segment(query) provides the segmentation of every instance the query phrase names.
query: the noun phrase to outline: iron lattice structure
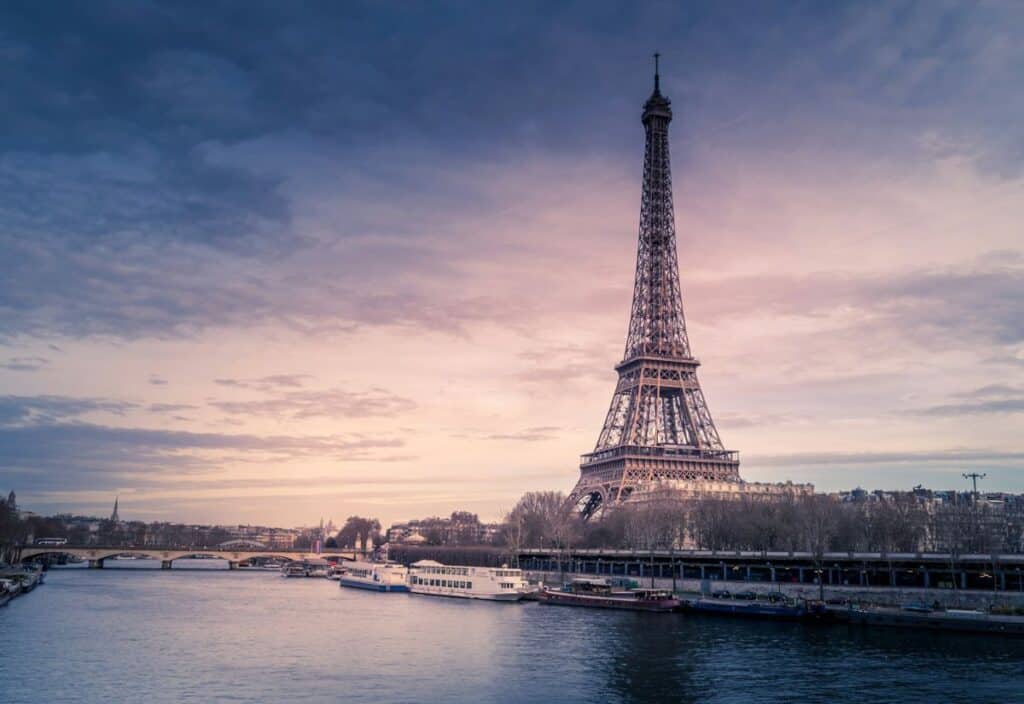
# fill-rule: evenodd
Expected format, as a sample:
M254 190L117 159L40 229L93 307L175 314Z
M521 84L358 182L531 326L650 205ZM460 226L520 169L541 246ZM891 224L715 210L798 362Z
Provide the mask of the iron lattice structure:
M606 507L624 501L639 488L670 480L740 481L738 453L726 450L716 429L697 378L698 360L692 356L686 329L679 280L669 150L668 127L672 117L670 101L660 93L659 76L656 67L654 91L645 104L642 119L646 134L642 197L633 301L623 361L615 367L619 377L606 419L593 452L581 457L581 477L569 497L587 519Z

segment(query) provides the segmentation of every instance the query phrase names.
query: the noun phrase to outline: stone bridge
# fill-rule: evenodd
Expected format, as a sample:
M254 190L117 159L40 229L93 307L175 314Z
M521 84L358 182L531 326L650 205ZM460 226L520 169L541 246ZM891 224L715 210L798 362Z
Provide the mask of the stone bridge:
M95 546L81 547L62 545L33 545L21 547L19 556L22 561L45 555L65 555L77 557L88 561L89 568L102 568L106 559L121 555L160 560L162 569L170 569L173 562L179 558L204 557L213 557L226 560L230 569L235 569L241 562L256 558L272 558L289 561L312 559L326 559L332 557L348 560L354 560L358 554L353 551L333 551L318 553L307 551L263 549L181 548L135 547L116 546L112 547L99 547Z

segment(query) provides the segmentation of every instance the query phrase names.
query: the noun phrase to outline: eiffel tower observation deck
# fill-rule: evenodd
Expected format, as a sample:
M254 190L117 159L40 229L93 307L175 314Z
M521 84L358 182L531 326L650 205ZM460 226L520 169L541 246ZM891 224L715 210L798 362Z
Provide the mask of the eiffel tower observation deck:
M692 354L687 334L679 282L668 135L672 113L670 100L662 95L656 54L653 92L644 105L642 120L646 133L641 207L634 291L624 358L615 368L619 376L604 425L593 452L581 457L580 478L570 497L585 517L628 499L633 493L669 482L687 481L740 482L738 453L726 450L716 429L697 378L698 361Z

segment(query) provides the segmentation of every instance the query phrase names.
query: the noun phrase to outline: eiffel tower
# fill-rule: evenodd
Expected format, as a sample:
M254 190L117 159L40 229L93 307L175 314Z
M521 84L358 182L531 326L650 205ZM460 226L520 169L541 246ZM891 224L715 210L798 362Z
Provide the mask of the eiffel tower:
M679 281L667 126L672 119L671 102L660 93L659 54L655 54L654 91L643 107L642 121L646 135L638 248L632 308L623 361L615 367L619 377L604 425L593 452L581 457L580 478L569 499L586 519L629 498L637 489L652 488L662 482L697 480L740 482L738 453L724 449L697 379L698 360L692 355L687 335Z

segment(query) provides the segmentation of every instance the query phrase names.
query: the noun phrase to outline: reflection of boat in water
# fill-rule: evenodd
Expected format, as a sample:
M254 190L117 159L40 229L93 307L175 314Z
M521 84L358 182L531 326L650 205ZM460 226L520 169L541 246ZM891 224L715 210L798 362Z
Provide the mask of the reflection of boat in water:
M409 588L411 592L419 594L499 601L520 601L528 587L519 569L464 566L451 566L430 560L423 560L412 564L409 573Z
M674 597L670 591L658 589L634 589L623 591L613 591L612 586L602 579L578 579L560 589L543 588L537 594L538 601L545 604L657 612L671 612L680 606L680 601Z
M359 561L355 561L346 566L345 574L340 577L339 584L342 587L356 588L382 592L409 592L407 581L408 571L404 566L394 563L378 563Z
M756 599L712 598L700 598L683 601L682 610L688 612L787 620L820 617L828 613L822 603L803 600L785 600L763 601Z

